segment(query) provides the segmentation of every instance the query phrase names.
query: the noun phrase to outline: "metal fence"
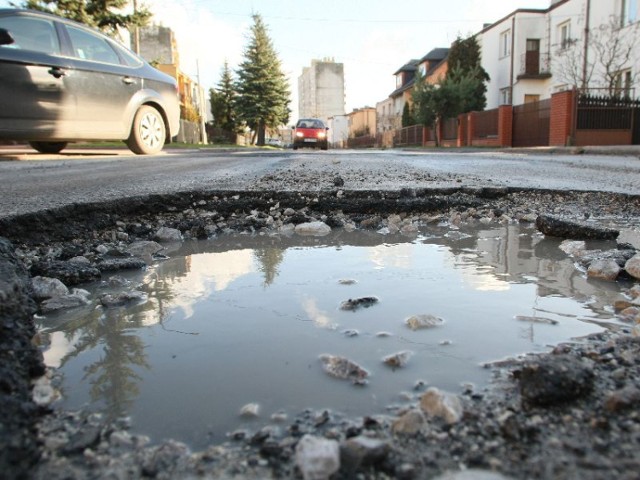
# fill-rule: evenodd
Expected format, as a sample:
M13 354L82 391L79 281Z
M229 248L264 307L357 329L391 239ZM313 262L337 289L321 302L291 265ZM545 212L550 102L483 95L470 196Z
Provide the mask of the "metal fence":
M520 105L513 107L513 147L549 146L551 99L544 100Z
M498 136L498 127L499 109L493 109L474 113L475 121L474 138L483 139Z
M640 100L634 100L627 98L583 94L578 97L578 107L576 128L580 130L610 130L614 129L623 130L629 130L633 128L633 116L634 109L640 109Z
M396 131L394 138L394 146L401 146L422 145L423 133L423 127L420 125L413 125L415 126L405 127Z

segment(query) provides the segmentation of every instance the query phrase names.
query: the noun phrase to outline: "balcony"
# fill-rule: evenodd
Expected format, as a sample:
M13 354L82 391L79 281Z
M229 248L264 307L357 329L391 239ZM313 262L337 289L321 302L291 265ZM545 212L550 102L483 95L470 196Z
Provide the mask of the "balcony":
M517 77L518 80L526 79L541 80L551 78L550 58L548 54L542 54L538 51L528 51L521 55L519 73Z

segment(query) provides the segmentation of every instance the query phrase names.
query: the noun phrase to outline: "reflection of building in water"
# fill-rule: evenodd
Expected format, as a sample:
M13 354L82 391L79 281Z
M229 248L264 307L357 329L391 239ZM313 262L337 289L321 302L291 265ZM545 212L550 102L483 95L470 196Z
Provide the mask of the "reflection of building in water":
M600 314L604 307L612 304L619 291L615 282L588 281L584 273L577 269L572 258L568 257L559 247L562 239L548 238L536 235L532 229L522 230L516 224L497 229L478 232L476 246L478 256L477 262L483 265L490 265L493 269L493 275L505 275L505 280L512 282L536 282L538 287L538 295L542 297L560 295L580 301L590 301L590 308ZM465 255L465 252L458 251L457 256Z

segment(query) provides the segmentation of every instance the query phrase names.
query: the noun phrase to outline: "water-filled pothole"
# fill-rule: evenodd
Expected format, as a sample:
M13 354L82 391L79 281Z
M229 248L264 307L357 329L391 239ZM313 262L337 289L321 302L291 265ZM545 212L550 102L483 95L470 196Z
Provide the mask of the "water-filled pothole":
M48 339L44 360L63 374L61 408L73 409L85 406L113 417L131 415L134 431L150 435L155 442L171 437L197 448L226 439L226 434L239 428L255 429L272 422L272 414L294 415L307 408L335 410L354 417L381 413L391 407L405 405L417 398L416 386L424 384L459 393L466 382L481 387L489 379L482 363L526 352L546 350L549 345L598 331L608 322L616 322L610 307L620 291L618 284L589 280L558 247L560 240L545 238L529 226L509 225L456 230L432 226L411 237L373 232L336 230L324 237L233 235L184 244L168 250L168 259L157 262L145 272L118 274L114 281L88 286L94 300L104 293L135 288L147 293L148 301L124 307L108 308L92 305L39 319L41 335ZM357 363L370 372L367 386L357 386L324 373L319 355L340 355ZM442 317L444 324L431 328L412 330L404 321L415 314ZM341 310L343 300L375 296L379 301L367 308ZM386 355L410 351L407 365L393 369L381 361ZM251 403L259 404L258 416L250 419L238 415L242 407Z

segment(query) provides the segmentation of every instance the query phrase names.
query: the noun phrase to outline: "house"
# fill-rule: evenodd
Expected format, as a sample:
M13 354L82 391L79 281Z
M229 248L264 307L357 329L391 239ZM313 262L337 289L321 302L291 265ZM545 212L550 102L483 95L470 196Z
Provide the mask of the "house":
M446 75L447 69L447 59L449 48L437 48L432 50L420 59L412 59L395 72L396 82L396 88L389 96L393 103L392 111L390 115L390 121L395 129L402 128L402 115L406 104L411 104L412 100L411 96L417 73L429 83L435 84Z
M625 89L629 92L638 87L640 67L640 52L633 47L640 38L638 0L551 0L548 9L518 9L501 19L487 26L476 35L481 48L482 66L490 77L487 92L487 109L510 104L516 105L548 99L553 93L574 87L585 88Z
M375 136L376 132L376 109L372 107L365 107L353 110L352 112L348 114L348 138L355 138L369 136Z

